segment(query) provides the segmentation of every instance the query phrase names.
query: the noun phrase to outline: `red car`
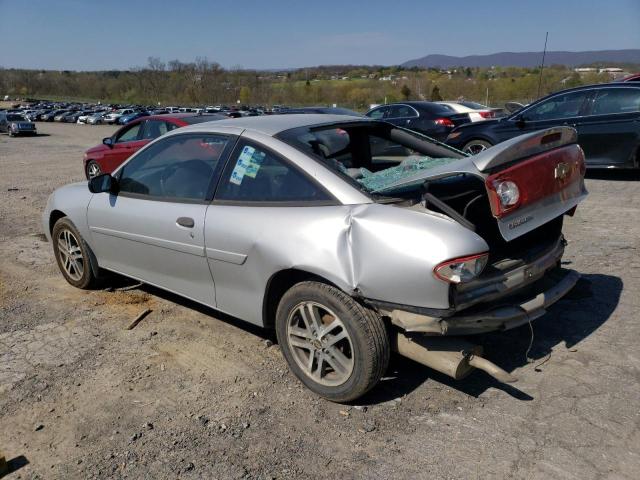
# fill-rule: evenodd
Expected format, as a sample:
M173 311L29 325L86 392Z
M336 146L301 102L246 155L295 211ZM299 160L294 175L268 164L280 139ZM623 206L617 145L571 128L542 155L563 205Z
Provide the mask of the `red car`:
M131 122L119 129L110 137L104 138L101 144L86 151L83 158L85 173L88 179L103 173L111 173L128 158L148 143L167 132L180 127L210 121L227 119L225 115L213 114L177 113L179 114L161 115L142 117Z

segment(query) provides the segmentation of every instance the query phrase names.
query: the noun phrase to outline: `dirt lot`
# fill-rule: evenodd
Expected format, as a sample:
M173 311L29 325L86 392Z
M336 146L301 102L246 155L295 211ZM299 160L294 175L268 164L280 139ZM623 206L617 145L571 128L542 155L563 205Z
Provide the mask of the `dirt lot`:
M525 355L530 339L529 326L482 339L492 360L514 372L521 380L512 386L500 385L481 372L457 383L407 360L395 358L383 383L357 406L336 405L320 399L304 389L288 371L277 346L269 346L270 334L154 289L142 287L126 291L80 291L68 285L57 271L49 246L40 236L40 213L51 190L65 183L82 179L81 151L99 142L113 128L39 123L39 137L11 139L0 134L0 448L15 470L5 478L251 478L491 478L564 479L637 478L640 467L640 259L640 183L626 174L592 176L587 182L591 195L565 227L569 243L565 262L585 274L575 291L535 324L530 364ZM154 311L134 329L125 329L136 314L147 307Z

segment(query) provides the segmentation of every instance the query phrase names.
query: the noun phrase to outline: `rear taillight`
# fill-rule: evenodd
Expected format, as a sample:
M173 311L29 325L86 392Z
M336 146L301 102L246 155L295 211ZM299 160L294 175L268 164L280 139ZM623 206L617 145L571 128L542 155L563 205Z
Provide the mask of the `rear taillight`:
M492 212L495 217L500 218L512 211L538 201L546 197L562 191L572 185L576 188L585 171L584 160L584 154L578 145L574 144L545 152L523 161L490 176L485 180Z
M495 113L492 111L480 111L478 112L481 117L486 119L489 118L493 118L495 117Z
M435 119L434 122L436 125L448 127L454 127L454 124L450 119L446 118L437 118L439 119Z
M479 276L485 267L488 261L488 253L483 253L475 255L448 260L437 265L434 269L434 275L438 278L449 283L463 283L468 282Z

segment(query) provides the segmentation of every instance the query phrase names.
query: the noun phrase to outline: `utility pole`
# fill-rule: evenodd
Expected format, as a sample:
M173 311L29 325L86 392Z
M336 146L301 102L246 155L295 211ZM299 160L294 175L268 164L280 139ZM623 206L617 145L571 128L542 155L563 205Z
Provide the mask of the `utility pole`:
M548 32L546 32L544 47L542 59L542 62L540 70L539 81L538 87L537 98L540 98L541 87L542 77L545 60L547 44L548 36Z

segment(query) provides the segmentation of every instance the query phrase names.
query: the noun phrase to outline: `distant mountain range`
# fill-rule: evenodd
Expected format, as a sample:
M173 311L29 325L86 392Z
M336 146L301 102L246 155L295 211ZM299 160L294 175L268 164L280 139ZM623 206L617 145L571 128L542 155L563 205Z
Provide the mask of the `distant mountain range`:
M489 67L494 66L535 67L541 64L542 52L501 52L487 55L475 55L460 57L434 54L408 61L402 64L403 67L421 67L425 68L434 67L446 68L459 67ZM640 49L625 49L619 50L585 51L576 52L562 51L547 51L545 61L545 65L559 64L569 66L576 66L601 62L640 64Z

